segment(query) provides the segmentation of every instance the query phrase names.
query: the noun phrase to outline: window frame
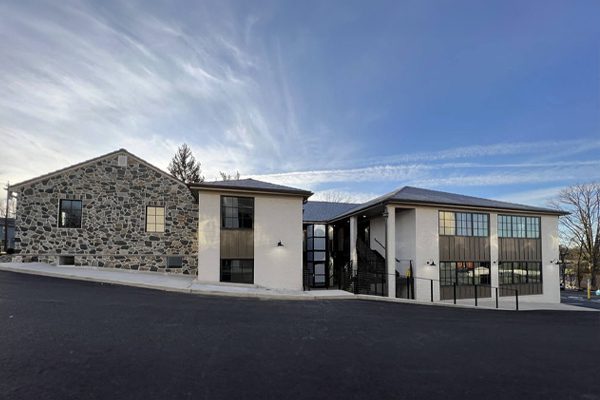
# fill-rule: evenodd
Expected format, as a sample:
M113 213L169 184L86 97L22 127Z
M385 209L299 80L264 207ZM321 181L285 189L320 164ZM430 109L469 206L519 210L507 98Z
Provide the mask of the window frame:
M498 264L498 269L499 285L518 285L541 284L543 283L543 267L541 261L500 261ZM515 274L515 270L517 269L522 271L524 266L525 276L521 275ZM530 271L536 271L536 274L530 274ZM515 280L515 276L519 276L519 278ZM507 275L510 279L505 279Z
M254 259L221 259L220 266L220 282L234 283L241 284L254 284L254 278L255 272ZM232 275L231 270L232 266L231 263L236 261L241 263L251 263L251 279L246 281L236 281L231 279ZM229 263L229 280L225 280L224 278L228 274L224 271L225 265L225 264ZM248 273L241 272L241 276L248 275ZM240 266L241 269L248 268L241 265Z
M498 214L497 234L499 238L536 239L541 239L541 216L521 215Z
M452 286L455 284L458 286L491 286L491 263L488 261L440 261L439 274L439 278L440 286ZM482 276L488 276L488 283L482 283ZM487 274L482 274L481 268L487 269ZM460 271L462 275L458 275Z
M255 198L247 196L237 196L221 195L220 198L220 228L230 230L228 229L243 230L254 230L255 210ZM247 209L251 208L251 213L249 214L250 226L241 226L244 219L240 217L240 209ZM240 207L239 202L239 199L250 200L251 204L251 207L247 206ZM226 199L238 199L238 204L235 206L231 206L226 204ZM227 226L226 221L230 220L234 220L237 218L238 226ZM237 217L234 216L227 216L228 209L233 210L237 210Z
M166 206L146 205L145 210L145 233L165 233L166 229ZM155 226L162 225L163 228L161 232L155 229L150 231L149 227L149 223L148 219L149 215L148 213L150 208L155 209L162 209L163 211L162 218L163 220L161 225L156 222L156 218L159 215L155 213L152 215L155 219L155 221L151 224Z
M83 226L83 200L79 199L59 199L58 210L57 227L63 229L81 229ZM69 211L73 210L72 204L76 202L80 204L79 211L78 222L79 222L78 226L74 226L63 224L64 221L63 216L63 202L68 202L72 205L69 207ZM72 217L67 216L66 221L71 221Z
M443 236L482 237L490 237L490 214L477 212L463 211L456 211L438 210L438 235ZM453 226L447 226L448 223L453 224ZM452 217L448 218L450 214Z

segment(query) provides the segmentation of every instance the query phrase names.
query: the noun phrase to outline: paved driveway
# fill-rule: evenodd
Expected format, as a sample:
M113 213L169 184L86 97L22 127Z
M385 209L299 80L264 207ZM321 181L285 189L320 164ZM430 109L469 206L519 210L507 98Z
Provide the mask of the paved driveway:
M576 291L566 290L561 292L561 303L564 304L572 305L600 310L600 296L595 295L595 293L592 293L591 297L588 301L587 297L587 293L584 291Z
M0 272L0 399L334 399L455 398L468 399L571 398L600 399L599 345L600 314L555 311L517 312L434 307L350 300L306 301L283 301L206 297Z

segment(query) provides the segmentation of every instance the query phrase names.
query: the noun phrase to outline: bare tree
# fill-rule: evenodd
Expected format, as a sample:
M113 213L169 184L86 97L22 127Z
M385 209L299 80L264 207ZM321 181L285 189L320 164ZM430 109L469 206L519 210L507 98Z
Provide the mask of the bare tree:
M183 145L179 147L168 167L169 172L174 176L186 183L195 183L204 181L204 177L201 175L200 164L193 155L191 150L188 145L184 143Z
M16 213L16 202L13 198L9 203L8 214L8 218L14 218ZM0 199L0 218L5 218L6 216L6 199L2 199L1 201Z
M223 181L234 180L238 180L240 179L240 175L239 171L236 171L236 173L232 175L233 174L229 174L222 171L219 171L220 176Z
M577 244L580 253L578 263L579 264L587 260L588 270L591 276L591 286L596 287L596 275L600 270L600 184L596 183L574 185L564 189L559 193L558 198L553 204L562 210L571 213L560 219L565 231L573 240Z

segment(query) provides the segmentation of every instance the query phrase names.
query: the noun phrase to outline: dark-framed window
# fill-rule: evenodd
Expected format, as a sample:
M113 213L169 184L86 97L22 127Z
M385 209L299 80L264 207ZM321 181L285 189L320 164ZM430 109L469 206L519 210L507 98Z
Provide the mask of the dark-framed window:
M222 228L233 229L253 229L254 209L254 198L248 197L221 196L221 223Z
M254 283L254 263L252 259L221 259L221 265L220 278L221 282L243 283L252 284Z
M542 267L541 262L523 261L503 261L499 263L499 282L501 285L520 284L542 283Z
M498 215L498 236L508 238L540 238L540 224L541 220L540 217L534 217L503 215Z
M307 272L314 280L313 285L317 287L327 286L327 270L326 266L327 254L327 225L322 224L306 225L306 236L305 240L306 248L306 268Z
M156 232L160 233L164 232L165 228L165 208L161 206L146 206L146 232Z
M462 286L469 285L488 285L491 283L490 274L490 263L488 262L460 261L442 261L440 264L440 286L451 286L455 283Z
M456 236L471 236L486 237L489 233L489 215L481 213L455 212L447 211L439 211L439 235Z
M81 228L82 224L82 200L73 200L61 199L59 206L59 212L58 227L65 228Z

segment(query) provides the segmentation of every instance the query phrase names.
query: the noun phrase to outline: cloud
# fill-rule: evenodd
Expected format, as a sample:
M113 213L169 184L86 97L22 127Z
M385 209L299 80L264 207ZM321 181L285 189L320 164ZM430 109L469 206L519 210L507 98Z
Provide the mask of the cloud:
M166 167L178 143L188 142L209 176L216 176L219 170L239 170L243 173L297 169L311 156L315 148L323 148L322 156L334 160L347 154L344 144L338 144L335 150L325 144L331 141L326 129L306 141L296 110L302 98L295 93L286 71L286 60L277 41L250 33L262 22L259 17L236 14L224 4L206 5L205 12L171 18L149 5L141 9L124 4L100 5L64 2L28 7L25 3L0 4L0 59L0 140L10 143L11 151L6 153L0 165L0 180L19 181L124 147L162 168Z

